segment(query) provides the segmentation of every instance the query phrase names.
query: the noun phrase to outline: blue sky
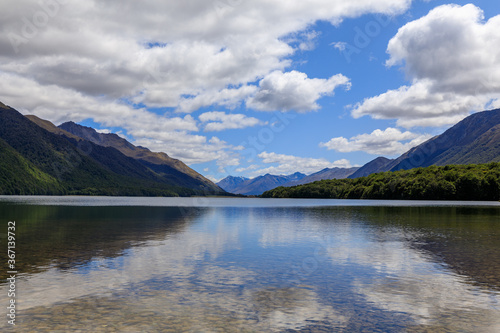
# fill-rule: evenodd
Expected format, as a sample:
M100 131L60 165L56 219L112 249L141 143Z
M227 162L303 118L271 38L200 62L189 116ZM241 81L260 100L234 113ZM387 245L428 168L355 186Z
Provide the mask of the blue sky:
M15 6L6 1L0 4L2 34L0 38L0 100L26 114L34 114L58 124L70 120L102 130L119 133L134 143L182 160L207 177L217 181L228 175L252 177L266 173L287 174L297 171L309 174L327 167L360 166L378 156L395 157L412 147L443 131L473 112L500 106L500 3L493 1L458 1L362 0L349 2L333 0L296 1L192 0L181 3L173 1L126 1L116 4L97 1L68 2L60 0L30 1Z

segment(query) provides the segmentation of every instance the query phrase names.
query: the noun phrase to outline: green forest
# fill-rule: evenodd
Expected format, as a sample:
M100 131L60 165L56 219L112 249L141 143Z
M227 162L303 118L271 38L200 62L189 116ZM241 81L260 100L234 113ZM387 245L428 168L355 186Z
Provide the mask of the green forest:
M364 177L353 179L341 179L323 180L303 185L291 187L279 187L263 193L261 197L268 198L320 198L343 199L382 199L405 200L461 200L496 201L500 200L500 163L493 162L487 164L434 166L374 174Z

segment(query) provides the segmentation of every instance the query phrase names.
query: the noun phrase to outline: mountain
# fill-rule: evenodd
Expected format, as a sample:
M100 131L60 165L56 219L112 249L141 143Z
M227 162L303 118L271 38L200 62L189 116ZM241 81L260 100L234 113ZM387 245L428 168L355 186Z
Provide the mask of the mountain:
M268 174L251 179L246 180L242 182L231 191L230 192L235 194L254 195L259 195L266 191L282 185L289 182L294 181L298 181L306 176L303 174L298 172L291 175L284 176L284 175L277 176ZM218 183L224 182L228 177Z
M298 172L294 172L296 173L286 176L280 176L278 177L282 177L287 180L287 182L299 181L300 180L307 176L306 175L302 173Z
M318 198L341 199L369 199L402 200L463 200L486 201L498 201L500 197L500 162L491 162L486 164L481 164L433 166L373 174L369 176L352 179L344 179L324 180L308 184L291 187L279 187L263 193L262 198Z
M166 153L162 153L151 152L148 148L133 145L125 139L113 133L98 133L95 129L77 124L73 122L67 122L56 127L77 137L82 138L100 146L107 147L113 147L125 155L134 159L138 160L147 167L159 174L187 187L200 188L205 188L211 191L220 191L219 187L209 180L190 168L181 161L170 157Z
M55 134L62 135L76 140L80 142L81 138L66 131L57 127L51 122L40 118L34 115L25 115L25 117L44 129Z
M369 162L347 177L345 178L355 178L364 177L369 175L375 173L386 171L388 171L387 167L388 167L390 163L395 160L384 158L386 157L377 157L377 158Z
M34 180L41 180L32 184L39 188L48 182L55 184L55 188L47 188L47 190L34 193L23 187L10 187L9 191L5 186L6 181L2 178L2 194L60 194L109 193L118 192L126 183L126 178L113 172L85 154L63 137L52 133L38 126L15 110L9 107L0 107L0 137L10 149L6 149L11 159L17 157L17 161L22 164L27 163L24 170L32 170L35 174ZM11 172L14 166L5 166L2 170L2 175ZM175 194L167 184L162 189L167 194ZM137 189L137 183L131 182L130 187L135 188L130 193ZM14 179L18 182L18 175Z
M228 192L233 193L233 191L237 190L240 185L241 184L250 179L243 177L238 177L228 176L222 180L217 183L216 184L223 189Z
M123 154L115 148L100 146L62 131L49 122L32 117L27 118L12 108L0 103L0 145L2 160L0 164L0 193L5 194L90 194L113 195L157 195L168 196L206 194L208 189L199 182L196 187L189 187L178 181L179 174L169 178L154 171L141 162ZM210 193L225 193L214 184L212 185L219 190ZM40 126L35 123L33 119L39 122Z
M272 175L268 174L251 179L240 177L229 176L225 178L217 183L221 188L231 193L249 195L259 195L278 186L294 186L308 183L324 179L343 179L355 172L359 168L326 168L318 172L307 176L304 174L297 172L290 175Z
M371 174L388 171L406 170L419 167L425 167L433 165L439 166L463 164L479 164L500 161L500 108L495 110L479 112L472 115L464 119L440 135L436 136L421 144L411 149L396 159L391 160L383 157L378 157L364 165L357 171L347 178L355 178L364 177Z
M424 167L432 165L442 166L452 164L477 164L500 161L500 109L478 112L464 119L443 133L411 149L392 162L387 166L389 171L403 170L419 167Z
M327 179L343 179L348 177L360 168L355 167L351 168L340 168L334 167L336 168L326 168L318 172L312 174L301 179L297 181L291 181L282 185L286 187L300 185L310 183L316 181Z
M388 171L406 170L420 167L468 164L482 164L492 162L500 162L500 109L478 112L464 119L443 133L411 149L396 159L388 159L384 157L379 157L369 162L348 176L351 179L365 177L377 173ZM309 176L297 182L281 185L286 187L310 183L322 179L344 179L338 175L328 178L321 175L325 170Z

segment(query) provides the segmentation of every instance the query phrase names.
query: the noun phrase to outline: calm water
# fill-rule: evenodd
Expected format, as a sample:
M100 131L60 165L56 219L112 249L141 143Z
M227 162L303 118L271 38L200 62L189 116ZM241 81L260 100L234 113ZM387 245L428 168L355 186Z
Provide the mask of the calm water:
M430 332L500 332L500 203L477 203L309 200L170 198L0 197L0 198L2 280L0 284L1 309L8 305L5 262L7 221L17 222L17 278L16 291L17 317L15 329L8 325L3 309L0 325L2 331L35 332Z

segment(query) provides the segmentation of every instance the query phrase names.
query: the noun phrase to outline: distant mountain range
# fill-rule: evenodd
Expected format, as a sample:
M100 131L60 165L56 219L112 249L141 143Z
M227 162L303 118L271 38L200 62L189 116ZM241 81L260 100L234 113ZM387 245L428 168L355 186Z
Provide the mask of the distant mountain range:
M304 184L323 179L346 178L357 170L358 168L327 168L307 176L304 174L297 172L291 175L272 175L268 174L251 179L240 177L236 177L228 176L216 184L228 192L236 194L253 195L259 195L264 192L279 186L292 186Z
M228 176L222 180L217 183L217 185L226 191L232 193L237 193L238 189L241 185L244 182L249 180L249 178L243 177L238 177Z
M285 175L272 175L268 174L251 179L247 179L242 177L236 177L228 176L216 184L230 193L248 195L259 195L268 190L291 182L295 182L303 179L306 175L298 172L291 175L283 176Z
M163 153L154 153L143 147L137 147L115 134L98 133L94 129L67 122L58 128L50 122L34 116L24 116L14 109L0 103L0 194L73 194L185 196L194 195L226 194L225 191L178 160L173 159Z
M218 183L223 188L230 192L237 193L244 193L250 187L252 194L259 194L279 186L292 186L310 183L318 180L329 179L358 178L381 172L413 169L419 167L425 167L433 165L442 166L453 164L479 164L493 162L500 162L500 109L480 112L467 117L443 133L411 149L396 159L390 159L383 157L378 157L359 168L352 168L346 169L340 168L326 169L311 175L292 181L280 183L277 179L283 179L290 176L280 176L266 175L235 184L229 189L225 188L225 179Z

